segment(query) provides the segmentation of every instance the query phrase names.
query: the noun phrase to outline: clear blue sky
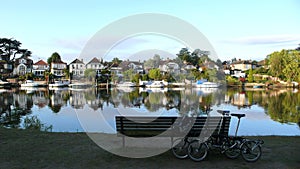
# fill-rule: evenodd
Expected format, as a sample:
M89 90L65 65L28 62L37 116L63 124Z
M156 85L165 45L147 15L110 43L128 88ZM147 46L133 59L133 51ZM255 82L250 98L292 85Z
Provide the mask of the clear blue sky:
M105 26L121 18L132 15L142 13L159 13L171 15L177 17L186 21L193 25L205 35L212 44L221 60L227 60L232 58L251 59L259 60L276 50L296 48L300 42L300 0L257 0L231 1L209 0L205 1L199 0L184 1L170 0L147 1L143 0L136 1L132 0L124 0L96 1L53 0L43 1L37 0L15 1L8 1L0 0L1 6L0 14L1 18L0 29L0 37L15 38L21 42L23 48L27 48L33 52L33 58L35 62L40 58L45 60L54 52L58 52L62 57L68 63L78 56L86 42L98 31Z

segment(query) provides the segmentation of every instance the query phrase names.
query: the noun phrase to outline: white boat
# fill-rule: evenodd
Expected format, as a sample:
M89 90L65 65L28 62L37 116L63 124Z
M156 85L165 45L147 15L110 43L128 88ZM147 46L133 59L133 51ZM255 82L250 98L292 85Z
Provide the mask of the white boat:
M21 87L37 87L41 84L35 82L32 80L26 80L25 82L21 84Z
M137 85L135 83L131 82L123 82L125 83L120 83L115 86L119 87L134 87Z
M217 88L221 85L220 84L212 82L210 82L205 79L203 80L198 80L195 84L196 87L199 88Z
M0 88L6 88L11 87L11 83L9 82L4 81L0 80Z
M164 87L164 83L161 81L155 81L151 83L145 85L147 89L148 88L163 88Z
M49 84L50 89L51 88L56 87L65 87L69 85L70 84L69 80L57 80L59 81L54 81L54 83Z

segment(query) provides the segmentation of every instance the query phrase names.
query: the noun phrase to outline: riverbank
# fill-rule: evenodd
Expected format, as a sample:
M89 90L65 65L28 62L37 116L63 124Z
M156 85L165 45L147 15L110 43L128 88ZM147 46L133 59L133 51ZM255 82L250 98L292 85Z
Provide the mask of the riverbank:
M85 133L50 133L28 130L6 129L0 127L0 168L83 168L130 168L134 169L147 168L222 168L296 168L300 166L300 137L280 137L274 136L260 137L266 142L263 146L263 154L261 159L254 163L248 163L239 158L235 160L231 160L222 155L217 152L211 152L205 161L199 162L194 162L188 159L180 160L175 158L170 151L155 157L140 159L135 159L120 157L112 154L100 148L94 143L89 138Z

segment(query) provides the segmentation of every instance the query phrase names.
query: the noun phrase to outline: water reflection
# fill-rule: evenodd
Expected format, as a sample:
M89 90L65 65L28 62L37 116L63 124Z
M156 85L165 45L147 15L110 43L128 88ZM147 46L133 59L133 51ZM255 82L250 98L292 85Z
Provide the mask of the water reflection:
M93 88L85 90L70 90L66 88L55 90L49 90L46 88L40 88L36 89L24 90L15 89L8 91L2 91L0 98L1 105L0 110L1 114L0 119L0 123L6 127L17 128L21 127L22 121L25 117L36 114L37 110L44 110L50 109L53 114L61 114L63 108L67 108L71 110L80 110L87 106L94 111L103 110L108 107L117 109L121 107L128 110L133 109L140 111L145 111L149 113L155 113L162 111L172 115L182 115L187 114L191 116L197 116L205 113L212 108L213 110L226 108L232 111L239 111L246 112L249 110L259 111L263 110L264 115L277 122L289 124L299 124L300 120L300 92L289 90L260 90L244 91L237 89L156 89L130 88L103 90Z

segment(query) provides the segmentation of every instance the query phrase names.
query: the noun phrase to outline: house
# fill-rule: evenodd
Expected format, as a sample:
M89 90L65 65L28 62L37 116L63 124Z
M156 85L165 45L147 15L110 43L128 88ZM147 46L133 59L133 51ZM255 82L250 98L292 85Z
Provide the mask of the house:
M212 69L210 70L214 69L219 70L219 66L215 64L217 63L210 61L208 61L207 60L200 66L199 71L203 71L203 68L208 69Z
M111 73L119 77L120 77L124 76L122 74L122 66L121 68L118 64L114 63L110 66L110 69Z
M45 71L48 71L49 70L49 66L45 61L41 60L37 61L39 62L34 63L32 68L32 72L35 76L42 77L45 75Z
M53 75L57 77L61 77L65 76L65 69L67 69L67 64L64 62L60 60L59 61L51 62L50 71Z
M142 63L139 61L132 61L126 60L128 61L124 61L119 64L119 67L121 67L123 72L128 70L132 69L134 74L140 73L138 74L143 74L144 70L144 68L143 63Z
M83 61L83 60L76 59L70 63L69 66L69 72L72 73L73 77L83 77L84 75L84 71L86 70L86 66Z
M243 71L249 70L250 69L254 69L255 67L254 63L253 65L252 62L253 61L243 60L240 60L236 61L230 64L230 69L232 70L237 69Z
M91 60L91 61L86 64L86 69L92 69L96 70L97 75L100 75L102 70L106 68L105 67L102 63L102 59L101 61L95 57Z
M180 73L180 68L179 64L176 63L172 61L168 60L164 61L161 61L159 67L159 68L162 73L167 73L167 72L172 74L176 74Z
M26 73L30 73L32 72L33 60L28 57L29 56L24 55L19 58L15 59L13 73L13 75L25 75Z

